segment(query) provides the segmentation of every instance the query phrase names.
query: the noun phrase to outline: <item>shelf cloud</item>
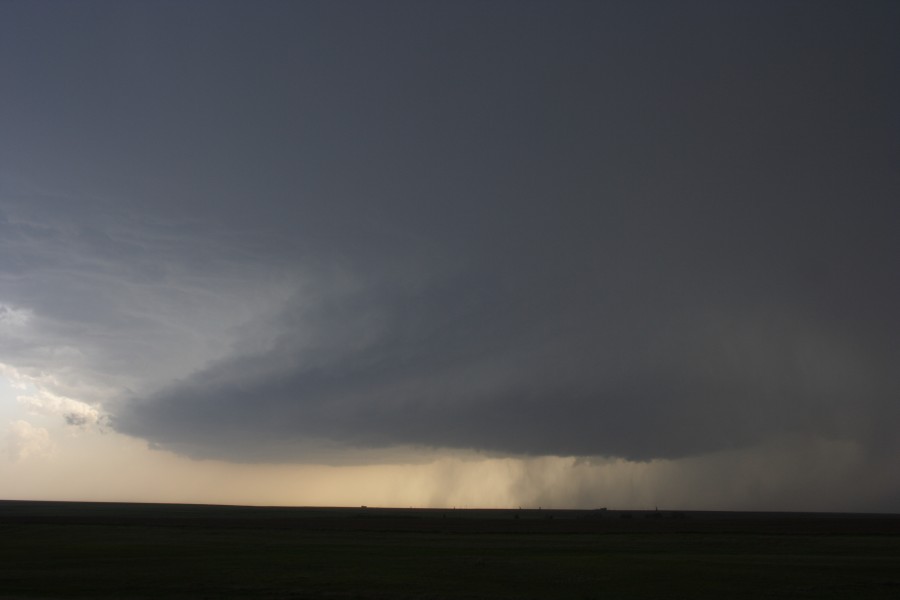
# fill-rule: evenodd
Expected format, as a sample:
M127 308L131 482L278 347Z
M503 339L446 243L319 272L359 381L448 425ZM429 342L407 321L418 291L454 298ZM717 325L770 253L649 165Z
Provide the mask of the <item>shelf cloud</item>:
M2 7L0 66L9 85L0 103L0 362L41 391L33 401L79 428L97 423L185 456L241 462L362 463L408 459L417 452L481 452L491 456L617 457L635 461L682 459L807 439L850 445L879 465L897 454L898 399L900 160L898 9L893 3L807 5L790 3L478 4L415 3L266 5L199 2L186 6L144 4L55 6L49 13L16 2ZM36 445L41 431L19 423L10 453Z

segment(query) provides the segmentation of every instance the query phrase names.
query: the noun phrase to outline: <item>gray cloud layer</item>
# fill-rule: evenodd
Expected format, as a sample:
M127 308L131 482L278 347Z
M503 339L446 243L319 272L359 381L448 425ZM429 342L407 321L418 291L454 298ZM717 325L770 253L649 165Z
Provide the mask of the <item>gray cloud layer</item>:
M343 450L420 445L511 453L678 457L749 446L784 434L854 440L882 459L896 452L899 278L900 116L898 9L895 4L604 3L494 3L276 4L4 4L0 33L3 80L15 82L0 101L2 180L2 361L22 368L67 370L70 392L103 404L116 429L189 455L244 460L334 460Z

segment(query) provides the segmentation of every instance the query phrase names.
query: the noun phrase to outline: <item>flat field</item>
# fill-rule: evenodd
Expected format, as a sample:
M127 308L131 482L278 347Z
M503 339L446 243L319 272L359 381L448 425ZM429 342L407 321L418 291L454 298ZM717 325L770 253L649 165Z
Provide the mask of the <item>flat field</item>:
M0 598L576 598L900 598L900 515L528 510L434 510L358 508L271 508L214 506L0 501Z

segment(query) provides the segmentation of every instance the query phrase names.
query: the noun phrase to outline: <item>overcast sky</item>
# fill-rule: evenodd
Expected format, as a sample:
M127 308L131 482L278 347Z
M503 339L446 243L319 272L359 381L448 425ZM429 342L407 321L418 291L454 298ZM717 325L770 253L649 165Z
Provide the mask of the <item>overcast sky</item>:
M43 486L78 449L81 470L106 464L127 447L147 470L198 474L214 468L278 479L279 469L310 469L341 494L234 496L223 483L198 500L351 503L418 472L416 492L376 497L384 503L439 505L459 500L500 505L544 500L564 507L674 499L686 507L900 511L900 97L900 5L896 2L715 2L410 1L406 2L1 2L0 14L0 428L6 429L4 496L85 497L88 488ZM126 492L94 483L94 496L118 500Z

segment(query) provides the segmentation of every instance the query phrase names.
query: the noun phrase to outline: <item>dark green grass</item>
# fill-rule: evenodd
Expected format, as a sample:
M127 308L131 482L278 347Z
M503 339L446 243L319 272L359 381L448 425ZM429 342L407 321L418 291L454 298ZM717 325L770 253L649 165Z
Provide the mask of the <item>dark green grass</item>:
M830 533L844 528L821 525L818 532L756 533L721 523L712 525L699 516L687 516L675 530L642 526L651 520L636 519L623 529L615 516L604 517L604 524L576 534L562 524L558 531L538 531L526 524L519 533L502 530L515 513L476 514L477 528L457 530L444 526L451 519L469 519L464 511L453 512L450 519L436 512L329 512L203 507L130 507L126 505L33 506L32 510L0 506L0 598L579 598L900 598L900 536L862 529L867 533Z

